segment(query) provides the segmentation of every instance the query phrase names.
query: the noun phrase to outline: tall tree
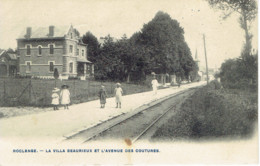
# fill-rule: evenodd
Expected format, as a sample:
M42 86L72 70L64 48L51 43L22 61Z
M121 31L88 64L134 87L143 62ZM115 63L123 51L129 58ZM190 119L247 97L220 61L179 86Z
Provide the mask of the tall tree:
M147 57L150 71L154 71L158 73L171 74L175 74L179 77L185 78L189 78L190 73L194 68L194 62L189 48L184 38L184 30L177 21L173 19L166 13L159 11L151 21L144 25L139 35L137 35L138 41L137 39L137 44L142 45L145 49L145 56Z
M108 34L105 38L104 36L104 42L100 50L98 57L98 59L95 64L96 64L96 78L101 79L107 79L118 80L119 77L121 72L121 68L120 67L122 66L120 60L118 53L118 44L112 40L114 39L109 35Z
M82 39L83 43L87 44L87 52L88 58L91 62L95 63L98 59L97 57L100 49L100 47L99 43L97 39L92 33L88 31L85 35L84 34Z
M212 7L215 7L224 11L224 18L226 18L232 14L234 12L238 13L240 15L239 20L240 25L241 27L245 32L245 44L243 52L243 57L250 54L252 46L251 45L252 34L249 33L250 28L249 24L254 20L257 14L257 4L255 0L207 0Z

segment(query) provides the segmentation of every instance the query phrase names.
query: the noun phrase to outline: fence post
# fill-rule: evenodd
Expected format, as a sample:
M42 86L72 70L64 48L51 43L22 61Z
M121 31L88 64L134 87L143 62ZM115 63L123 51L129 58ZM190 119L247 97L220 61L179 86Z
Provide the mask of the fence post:
M47 104L47 93L46 95L47 91L45 90L44 93L45 91L44 96L44 101L43 105L46 106ZM45 89L48 89L47 88L47 84L45 84Z
M111 96L113 96L112 83L111 81L111 87L110 85L111 92Z
M6 93L5 80L4 81L4 85L3 83L4 89L4 97L3 95L4 102L5 104Z
M29 85L29 103L31 103L31 80L30 78Z
M72 80L74 80L73 83L73 90L74 92L73 91L74 97L76 96L75 89L75 79Z
M90 80L88 80L88 101L89 99L90 88L89 90L90 87Z

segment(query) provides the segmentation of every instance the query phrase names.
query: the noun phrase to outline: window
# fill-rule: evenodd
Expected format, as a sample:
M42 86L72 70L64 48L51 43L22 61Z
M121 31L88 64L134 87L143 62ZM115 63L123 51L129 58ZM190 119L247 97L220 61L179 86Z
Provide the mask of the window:
M70 53L73 53L73 45L70 45L69 50Z
M40 45L38 48L38 55L42 55L42 47Z
M69 72L72 73L73 73L73 62L69 63Z
M87 65L87 70L90 70L90 65Z
M54 52L54 45L52 43L50 46L50 54L53 54Z
M84 56L84 50L82 50L82 56Z
M71 34L71 40L73 38L73 34L71 32L70 36Z
M31 55L31 50L30 45L27 45L26 49L27 47L27 55Z
M49 62L49 70L50 72L54 72L54 62Z
M77 49L77 57L79 54L79 49Z
M31 62L26 62L26 72L31 72Z

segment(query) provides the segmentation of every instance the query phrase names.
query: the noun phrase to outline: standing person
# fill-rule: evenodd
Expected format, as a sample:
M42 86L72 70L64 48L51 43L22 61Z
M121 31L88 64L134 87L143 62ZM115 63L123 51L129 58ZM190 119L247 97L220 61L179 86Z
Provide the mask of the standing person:
M104 86L102 84L100 91L99 92L99 96L100 100L101 108L105 108L106 101L107 95L106 91Z
M118 108L121 108L122 98L123 91L121 87L120 88L121 84L119 82L118 84L117 82L116 87L114 91L116 100L116 105L117 103L116 108L120 107Z
M178 87L182 86L181 85L181 78L179 78L178 81Z
M51 104L53 105L53 109L56 110L60 110L58 109L59 101L59 96L57 92L60 90L58 88L54 88L52 91L52 97L51 95L52 99L52 103Z
M153 94L156 95L157 94L158 82L155 75L154 74L153 79L151 82L153 90Z
M69 109L68 106L70 103L70 93L68 89L70 87L67 85L62 85L62 89L60 95L61 100L61 104L64 105L64 109Z

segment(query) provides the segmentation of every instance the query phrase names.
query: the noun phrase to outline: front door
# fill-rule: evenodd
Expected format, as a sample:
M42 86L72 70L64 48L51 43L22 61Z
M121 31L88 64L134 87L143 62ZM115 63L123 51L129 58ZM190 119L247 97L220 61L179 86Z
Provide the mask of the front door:
M78 76L84 76L84 63L82 63L78 62L77 71Z

